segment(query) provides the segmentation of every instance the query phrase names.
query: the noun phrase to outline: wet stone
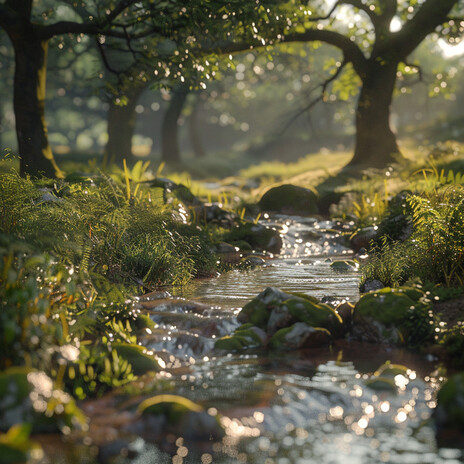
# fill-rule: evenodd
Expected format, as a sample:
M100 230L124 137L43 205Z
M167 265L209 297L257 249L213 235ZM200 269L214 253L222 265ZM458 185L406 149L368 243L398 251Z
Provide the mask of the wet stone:
M319 347L323 346L327 346L331 343L332 339L330 332L327 329L311 327L302 322L298 322L291 326L277 331L270 340L269 343L270 348L280 350L294 350L298 349Z

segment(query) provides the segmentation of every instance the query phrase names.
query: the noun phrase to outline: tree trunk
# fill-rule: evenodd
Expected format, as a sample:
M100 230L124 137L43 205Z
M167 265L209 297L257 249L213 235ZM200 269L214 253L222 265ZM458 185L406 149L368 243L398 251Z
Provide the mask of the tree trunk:
M134 156L132 152L132 138L134 134L136 119L136 114L135 110L138 99L146 87L147 83L143 82L134 82L132 87L128 89L124 95L127 99L127 104L124 106L117 105L112 99L109 103L109 107L107 119L107 123L108 141L106 147L105 155L107 162L122 165L124 158L129 163L134 162Z
M188 85L182 85L173 90L169 106L164 116L161 131L161 160L167 164L170 164L181 161L178 140L178 120L181 114L189 92Z
M394 160L396 156L400 153L395 136L390 125L390 113L397 72L398 63L371 58L368 63L368 72L364 77L356 111L356 127L355 150L354 155L348 166L358 166L383 167Z
M12 39L15 52L14 105L20 162L20 175L28 174L34 177L44 175L48 177L63 176L55 161L48 140L48 133L44 113L46 90L46 69L48 42L39 38L32 25L30 27L24 27L21 34L15 35Z
M195 158L201 158L205 157L205 150L201 138L199 128L199 115L198 115L202 100L201 99L201 95L196 94L195 99L193 103L192 111L189 117L188 124L190 141Z

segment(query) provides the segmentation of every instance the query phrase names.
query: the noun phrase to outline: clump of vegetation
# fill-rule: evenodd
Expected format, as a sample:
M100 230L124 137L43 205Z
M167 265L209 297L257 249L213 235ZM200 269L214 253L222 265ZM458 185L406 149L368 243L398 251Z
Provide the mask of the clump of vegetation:
M28 389L31 378L40 374L66 400L62 405L67 415L66 427L84 424L83 416L73 400L102 395L107 390L128 384L142 374L159 369L157 358L139 345L140 330L154 327L154 323L136 309L131 298L144 289L183 284L199 273L212 273L216 268L216 258L212 251L210 232L190 223L171 205L165 205L163 189L133 182L137 175L126 170L118 177L105 174L71 176L65 181L35 180L20 177L14 170L1 175L0 205L0 365L6 391L21 391L21 381ZM56 395L36 406L33 401L15 423L22 424L29 430L42 431L43 416L59 418L54 412ZM1 435L0 442L16 453L30 448L26 437L20 444L7 422L0 424Z
M24 240L40 250L51 252L62 261L75 266L78 272L92 271L105 276L114 282L141 283L146 286L181 285L201 271L214 270L215 262L209 250L209 241L207 235L197 228L191 227L176 220L172 210L164 205L161 188L141 188L139 183L134 189L128 179L125 185L106 175L81 179L74 183L57 182L44 186L11 172L2 176L3 189L0 195L0 211L9 212L1 215L0 230Z
M460 185L454 184L449 186L440 187L432 193L410 194L406 200L412 212L413 230L412 234L403 241L388 241L385 235L382 244L373 250L373 255L363 270L364 280L377 279L390 286L400 285L411 278L418 277L424 282L430 282L434 284L441 284L447 287L462 286L464 282L464 188Z

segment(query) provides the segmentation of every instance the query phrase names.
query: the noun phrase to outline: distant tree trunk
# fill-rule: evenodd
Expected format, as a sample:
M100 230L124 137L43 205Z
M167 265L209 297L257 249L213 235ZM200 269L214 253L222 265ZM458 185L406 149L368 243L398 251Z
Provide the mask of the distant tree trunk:
M363 83L357 105L355 122L356 126L355 151L349 166L361 166L382 167L393 161L400 152L395 135L390 127L390 113L398 66L398 62L389 62L377 59L369 61L368 72L363 78Z
M180 85L173 90L169 106L164 116L161 129L161 160L167 164L178 162L181 160L178 139L178 121L181 114L189 92L188 85Z
M127 104L123 106L119 105L112 99L109 103L109 107L107 119L107 126L108 140L105 152L106 160L111 163L122 165L124 158L129 163L134 162L134 156L132 152L132 138L134 134L136 119L136 114L135 110L138 99L145 89L148 83L138 81L134 81L132 87L128 88L124 95L127 99Z
M188 124L190 141L195 158L203 158L206 153L201 139L199 127L199 119L198 114L202 104L201 95L196 94L193 104L192 111L189 117Z
M54 159L52 151L48 141L48 133L44 113L46 90L46 68L48 45L48 41L41 40L33 25L24 24L20 34L10 35L15 51L14 101L14 109L16 120L16 129L18 141L18 147L20 158L20 175L28 174L34 177L41 176L54 177L62 175Z

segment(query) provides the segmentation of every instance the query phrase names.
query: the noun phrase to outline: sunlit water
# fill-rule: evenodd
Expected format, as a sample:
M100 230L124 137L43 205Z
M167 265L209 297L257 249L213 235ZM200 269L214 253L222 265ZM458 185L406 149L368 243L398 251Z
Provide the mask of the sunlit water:
M355 301L359 298L358 285L358 276L357 272L337 273L330 268L330 260L346 259L351 251L343 245L344 241L341 234L332 232L333 223L326 221L318 222L307 218L305 224L295 218L286 218L279 221L267 221L263 223L281 230L284 245L280 255L255 268L245 272L234 271L225 274L216 279L198 280L189 285L181 294L187 298L194 298L205 303L219 305L224 308L240 308L267 287L276 287L286 291L304 293L318 298L333 297Z
M358 272L335 273L327 259L350 258L349 251L330 223L307 220L303 223L289 217L268 225L282 227L284 246L282 254L247 272L232 272L217 278L195 282L181 294L186 299L159 298L148 313L158 324L156 331L147 335L141 342L164 359L166 371L153 381L155 385L168 381L168 392L181 395L203 405L210 415L218 415L227 435L222 441L206 443L187 442L182 436L169 435L160 440L128 435L129 448L136 451L131 459L111 458L108 463L204 464L217 463L288 464L368 464L377 463L420 464L455 463L464 462L461 450L437 448L431 415L435 406L435 394L444 379L440 377L432 360L405 350L340 340L330 349L325 348L281 353L250 352L238 356L214 350L214 342L218 337L231 333L237 326L236 315L243 305L268 286L339 300L357 301L358 297ZM376 369L387 360L409 367L408 374L394 378L394 387L389 390L376 390L367 385ZM93 462L89 459L74 462Z

